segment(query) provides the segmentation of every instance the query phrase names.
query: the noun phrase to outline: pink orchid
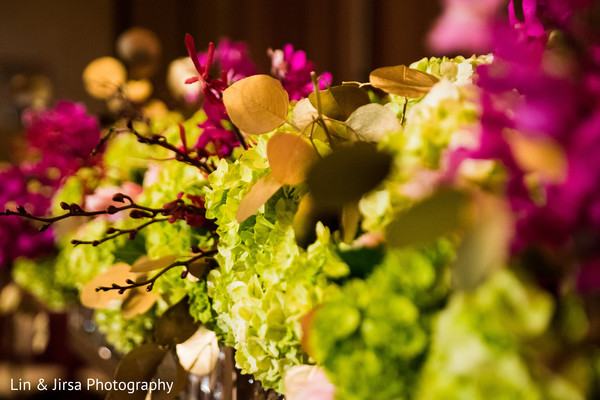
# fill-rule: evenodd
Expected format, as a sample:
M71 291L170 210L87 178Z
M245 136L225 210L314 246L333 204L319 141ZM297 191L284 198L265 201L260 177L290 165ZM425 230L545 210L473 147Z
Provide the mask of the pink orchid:
M214 44L210 41L206 58L206 62L203 66L200 62L198 53L196 51L194 41L192 36L186 33L185 42L188 53L198 73L198 76L188 78L185 83L189 84L201 81L204 94L209 101L216 102L221 102L220 93L228 87L226 74L224 71L221 78L217 79L212 78L209 74L209 70L214 58L215 50Z
M486 52L492 50L493 44L493 30L498 9L503 4L505 0L445 0L444 12L435 25L429 36L429 43L436 51L445 52L463 50L478 52Z
M118 206L122 206L122 204L113 201L113 196L117 193L122 193L129 196L134 200L142 193L143 189L140 185L130 182L125 182L121 187L115 186L108 186L97 188L94 193L95 194L85 196L85 208L89 211L97 211L104 210L111 205ZM118 213L113 215L108 215L105 217L113 222L124 217L123 213Z

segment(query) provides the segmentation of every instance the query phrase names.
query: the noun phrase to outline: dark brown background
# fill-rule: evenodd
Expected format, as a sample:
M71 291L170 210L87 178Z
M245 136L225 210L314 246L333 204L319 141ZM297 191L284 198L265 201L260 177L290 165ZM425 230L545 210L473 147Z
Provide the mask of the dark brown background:
M425 35L440 10L437 0L195 0L24 0L16 1L0 0L0 132L3 137L19 129L18 110L11 103L8 82L17 73L42 73L52 80L55 98L86 102L93 111L98 111L102 105L88 97L83 90L80 77L83 69L94 58L106 55L115 55L114 44L118 35L129 27L140 26L153 30L161 39L163 46L162 64L154 78L155 95L161 98L168 96L164 85L166 67L172 59L187 55L183 40L186 32L193 35L199 49L223 36L246 41L249 45L253 58L263 71L268 72L269 60L265 52L269 48L280 48L286 43L291 43L298 49L303 49L316 64L319 72L330 71L338 84L342 80L366 80L370 69L382 66L409 63L429 54L425 46Z

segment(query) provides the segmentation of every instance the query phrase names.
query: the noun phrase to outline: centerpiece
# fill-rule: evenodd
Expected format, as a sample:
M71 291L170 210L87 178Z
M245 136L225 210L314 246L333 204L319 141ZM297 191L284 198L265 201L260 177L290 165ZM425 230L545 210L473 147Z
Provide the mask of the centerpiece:
M52 306L62 307L77 300L94 311L94 319L108 342L123 354L114 381L135 382L157 379L174 383L168 392L152 392L152 398L170 398L186 388L188 373L207 375L232 354L238 371L271 392L262 397L285 394L286 399L592 399L598 392L598 264L600 151L598 26L593 23L598 5L590 1L510 1L508 19L501 16L503 1L449 2L430 39L439 49L495 50L486 56L426 58L407 66L382 67L371 72L368 81L333 85L330 74L316 75L313 63L291 46L269 52L273 64L269 75L257 73L243 44L224 40L199 54L190 35L184 39L190 59L173 62L169 81L192 113L174 111L148 98L147 83L128 80L126 68L113 57L94 61L83 74L91 95L104 99L117 118L91 146L65 174L60 169L49 214L25 199L2 214L12 221L31 221L56 238L57 253L34 259L16 258L13 279ZM44 131L66 108L80 110L74 105L61 104L54 110L31 117L31 138L44 138ZM60 144L76 147L68 125L58 128ZM130 393L113 389L110 398L131 397ZM54 145L42 149L44 157L59 153ZM465 17L476 34L462 31Z

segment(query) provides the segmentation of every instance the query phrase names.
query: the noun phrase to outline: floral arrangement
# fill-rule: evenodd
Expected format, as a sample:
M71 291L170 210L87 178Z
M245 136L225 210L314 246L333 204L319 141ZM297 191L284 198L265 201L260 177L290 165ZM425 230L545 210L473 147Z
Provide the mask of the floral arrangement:
M368 82L347 82L333 87L331 75L314 73L314 64L291 46L269 52L272 62L271 75L257 74L244 45L224 40L199 54L190 35L184 40L190 57L173 62L168 81L191 113L172 111L149 97L146 83L128 81L125 67L112 57L94 61L83 74L89 93L105 100L117 117L100 140L96 126L78 105L62 103L54 110L28 117L31 149L42 150L37 162L26 167L42 184L58 190L52 199L25 190L22 167L11 167L1 174L12 189L7 198L19 206L7 209L5 220L23 227L19 242L53 245L51 236L30 237L27 219L54 229L58 253L44 259L26 251L11 253L14 279L53 306L65 306L76 296L95 311L95 319L109 342L125 354L115 375L118 381L160 376L182 389L187 371L207 374L216 364L219 345L234 347L236 367L289 399L593 399L600 391L598 291L600 287L600 195L595 184L600 179L600 62L596 3L591 1L525 0L508 3L508 18L503 16L505 1L449 1L429 40L438 50L494 51L484 56L427 58L406 66L382 67L371 72Z

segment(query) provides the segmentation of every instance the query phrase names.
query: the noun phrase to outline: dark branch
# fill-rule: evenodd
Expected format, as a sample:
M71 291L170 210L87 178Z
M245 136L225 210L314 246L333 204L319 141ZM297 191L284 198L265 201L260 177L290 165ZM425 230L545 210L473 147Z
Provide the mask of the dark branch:
M200 251L200 254L192 257L184 261L176 261L166 266L151 278L139 282L135 282L129 278L126 282L126 285L121 285L114 283L110 287L106 286L97 287L95 291L103 291L118 290L121 295L127 290L139 287L146 286L146 291L151 291L156 280L170 270L177 267L186 267L181 277L184 278L187 274L188 268L192 263L207 257L210 257L218 253L217 249L206 251Z
M164 136L155 134L148 137L143 135L136 131L133 127L132 121L128 121L127 126L130 131L135 135L140 143L160 146L175 153L175 159L177 160L196 167L208 174L214 171L213 167L201 161L197 158L192 157L187 153L179 149L175 146L167 142L166 138Z
M133 240L139 231L148 226L155 223L168 221L170 218L159 218L157 219L153 219L138 226L136 228L128 229L108 228L106 232L110 236L103 237L105 238L90 241L86 241L74 239L70 242L75 246L85 244L89 245L96 246L120 236L127 234L130 240Z
M36 221L46 223L39 229L42 231L46 230L54 223L70 217L81 216L89 216L89 217L106 214L112 215L125 210L133 209L132 213L147 213L142 215L138 214L141 217L154 217L160 214L165 215L165 209L154 209L139 205L134 202L131 197L121 193L118 193L113 196L113 201L124 203L126 199L130 203L120 207L111 205L104 210L92 211L85 211L78 204L74 203L68 204L64 202L60 204L62 209L68 211L64 214L52 217L41 217L35 216L30 213L22 206L18 206L16 211L8 210L0 213L0 216L17 216Z

